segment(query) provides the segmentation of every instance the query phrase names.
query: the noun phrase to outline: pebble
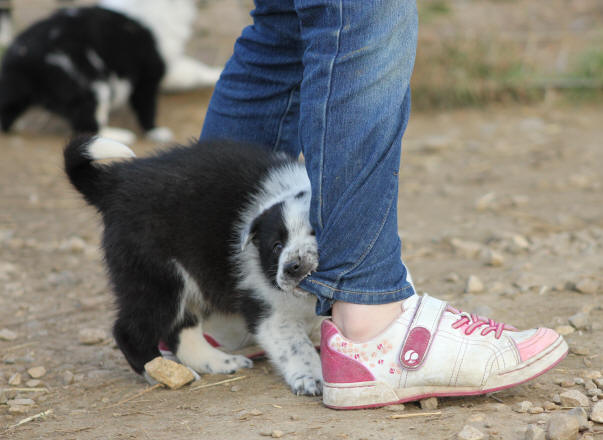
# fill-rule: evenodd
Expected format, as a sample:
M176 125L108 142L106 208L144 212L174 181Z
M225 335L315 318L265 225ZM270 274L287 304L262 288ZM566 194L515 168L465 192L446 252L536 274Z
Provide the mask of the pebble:
M574 379L574 383L577 385L584 385L585 383L584 379L577 377L575 378Z
M596 370L585 370L582 375L584 378L594 380L598 385L599 386L603 385L603 381L602 381L598 379L602 379L602 375L600 371Z
M241 387L239 385L235 385L230 388L231 393L232 392L237 392L241 390Z
M18 337L17 333L14 332L6 328L4 328L0 330L0 340L8 341L12 341L16 339Z
M26 386L32 388L40 386L42 383L42 381L37 379L31 379L26 382Z
M471 423L479 423L484 421L486 417L486 414L482 413L474 413L467 418L467 421Z
M547 426L547 440L575 440L578 438L579 426L578 418L562 414L554 414L549 420Z
M575 417L578 422L579 426L579 431L589 430L590 426L588 420L586 411L582 407L578 407L572 409L565 413L567 416Z
M28 374L34 379L37 379L43 377L46 373L47 372L44 366L38 366L37 367L33 367L27 370Z
M477 242L467 241L456 238L451 238L450 243L454 249L455 254L468 258L473 258L477 256L483 248L482 244Z
M513 234L510 239L507 249L512 253L516 254L529 248L529 243L527 239L523 236L519 234Z
M484 286L482 282L477 276L473 275L469 276L465 290L466 293L479 293L484 291Z
M587 314L583 312L579 312L574 315L570 316L568 320L571 325L578 330L586 330L590 327L589 322L589 318Z
M493 192L489 192L479 197L475 202L475 208L479 211L483 211L494 207L495 205L496 193Z
M536 406L528 409L528 413L531 414L540 414L544 412L544 408L537 406Z
M63 374L62 378L63 380L63 384L65 385L69 385L74 383L74 375L72 371L66 370Z
M581 406L588 407L590 403L588 398L584 394L579 391L575 390L569 390L560 394L560 398L562 406L571 407L576 407Z
M447 275L446 274L445 281L448 282L455 283L460 281L460 277L457 273L453 272L452 272Z
M59 244L58 249L64 251L76 253L81 253L86 249L87 245L85 241L79 237L75 236L64 240Z
M600 388L603 389L603 378L599 378L601 377L594 379L593 378L594 383Z
M557 393L552 396L552 401L556 404L560 405L561 403L560 395Z
M525 435L525 440L545 440L545 431L541 428L534 424L529 424Z
M584 278L575 284L575 289L576 291L587 294L593 294L597 292L599 288L598 282L592 278Z
M177 389L193 381L194 377L193 373L185 366L159 356L145 364L145 371L155 380L166 385L171 389Z
M8 383L9 385L14 386L19 386L21 383L21 374L19 373L15 373L9 378Z
M522 401L517 403L512 406L512 410L519 413L524 413L528 412L531 407L532 409L533 404L529 401Z
M603 401L599 401L594 405L590 414L590 420L597 423L603 424Z
M35 403L32 399L26 398L17 398L10 400L7 402L9 406L20 405L34 405Z
M505 260L504 256L500 253L491 249L485 249L482 254L485 261L487 265L494 267L499 267L503 265Z
M78 337L78 341L82 344L87 345L94 345L103 342L108 338L107 334L104 330L95 328L84 328L80 330Z
M556 327L555 330L559 335L564 336L568 335L575 332L575 330L572 326L568 325L562 325Z
M603 391L597 388L590 388L592 389L587 389L586 393L588 396L595 397L600 397L603 393Z
M557 410L557 405L554 403L550 401L545 401L543 404L543 408L548 411L552 411Z
M429 397L431 398L421 399L420 402L421 409L426 410L433 410L437 409L438 405L438 401L436 397Z
M457 435L457 440L482 440L486 438L486 435L474 427L470 425L465 425L461 431Z
M570 352L576 355L582 356L586 356L590 355L590 351L587 347L575 345L570 345Z

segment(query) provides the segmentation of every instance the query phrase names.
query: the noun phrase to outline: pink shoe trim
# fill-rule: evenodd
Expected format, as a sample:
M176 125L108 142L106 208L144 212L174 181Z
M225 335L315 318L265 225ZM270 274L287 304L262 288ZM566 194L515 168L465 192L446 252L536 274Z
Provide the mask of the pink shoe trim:
M421 363L428 349L431 338L431 334L428 329L421 327L414 327L410 332L400 353L400 361L402 365L407 368L415 368Z
M527 360L544 350L556 341L558 337L557 333L550 329L546 328L539 328L534 335L526 340L516 344L522 362Z
M332 336L340 332L330 320L324 320L321 325L321 347L320 351L323 377L326 382L333 383L350 383L370 381L374 381L375 377L366 367L359 362L332 349L328 343Z

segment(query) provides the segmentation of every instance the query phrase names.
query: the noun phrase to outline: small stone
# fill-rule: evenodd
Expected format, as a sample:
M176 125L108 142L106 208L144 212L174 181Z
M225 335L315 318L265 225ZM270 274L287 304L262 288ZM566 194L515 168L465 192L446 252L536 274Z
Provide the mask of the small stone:
M235 385L230 388L231 393L232 392L237 392L241 390L241 387L239 385Z
M283 437L284 434L283 431L279 430L273 430L271 434L271 437L274 438L279 438Z
M63 374L62 378L63 380L63 384L65 385L69 385L74 383L74 375L72 371L66 370Z
M503 265L505 260L503 254L500 253L491 249L486 249L481 253L487 265L494 267L499 267Z
M603 396L603 390L601 390L597 388L591 388L586 391L586 394L591 397L600 397L602 394Z
M9 378L8 383L9 385L13 386L17 386L21 385L21 374L19 373L15 373Z
M87 245L85 241L79 237L75 236L69 238L62 241L59 246L59 250L61 250L76 253L81 253L86 249Z
M596 370L585 370L582 375L584 378L593 380L598 383L596 384L599 386L603 385L603 381L599 381L602 377L602 375L600 371Z
M438 405L438 401L436 397L429 397L431 398L421 399L420 402L421 409L426 410L433 410L437 409Z
M448 282L455 283L460 281L460 277L457 273L453 272L450 273L445 276L445 281Z
M3 390L0 390L0 405L7 403L8 399L7 392Z
M482 413L473 413L475 414L471 414L467 419L468 422L473 423L479 423L484 421L486 417L486 414Z
M519 413L525 413L529 411L529 409L534 405L529 401L522 401L517 403L512 406L512 410Z
M597 292L599 288L599 284L595 279L591 278L584 278L575 284L575 289L576 291L587 294L593 294Z
M556 414L551 416L547 425L547 440L577 440L579 429L579 423L577 418L569 416L565 414Z
M545 401L543 404L543 408L547 411L553 411L558 409L556 408L558 408L556 404L550 401Z
M38 366L37 367L33 367L27 370L28 374L34 379L37 379L43 377L46 373L47 372L44 366Z
M486 438L486 435L474 427L470 425L465 425L461 431L457 435L457 440L482 440Z
M597 379L593 379L594 383L600 388L603 389L603 378L595 378Z
M534 424L529 424L525 435L525 440L545 440L545 431L541 428Z
M193 374L186 366L159 356L145 364L145 371L155 380L166 385L171 389L177 389L193 381L195 376Z
M0 340L8 341L12 341L16 339L18 337L17 333L14 332L6 328L2 328L4 329L0 329Z
M93 328L84 328L79 331L78 340L81 344L88 345L93 345L101 343L105 341L108 337L105 331L101 329Z
M507 250L512 253L516 254L529 248L529 243L527 239L523 236L519 234L513 234L510 238L510 240L507 246Z
M573 345L570 345L570 352L576 355L582 356L586 356L590 355L590 351L587 347L583 346L575 345L571 344Z
M263 412L257 409L252 409L247 412L250 415L254 416L258 416L263 414Z
M40 386L42 383L42 381L37 379L31 379L26 382L26 386L32 388Z
M479 211L483 211L495 207L495 203L496 195L494 192L489 192L479 197L475 202L475 208Z
M581 407L577 407L572 409L565 413L567 416L575 417L578 422L579 426L579 431L588 430L590 427L588 422L587 415L586 411Z
M480 243L469 241L462 240L457 238L453 238L449 241L454 250L455 254L468 258L472 258L477 256L484 246Z
M586 313L580 312L573 315L568 319L568 320L571 325L576 329L579 330L586 330L590 327L588 315Z
M597 423L603 424L603 401L599 401L594 405L590 414L590 420Z
M484 286L480 279L476 276L475 275L471 275L468 279L467 284L465 290L466 293L478 293L483 292L484 288Z
M529 408L528 411L529 414L540 414L544 412L544 408L537 406L536 406Z
M391 405L384 407L384 410L391 412L397 412L404 411L405 409L405 405L403 404L398 404L394 405Z
M562 325L556 327L555 330L559 335L564 336L568 335L575 332L575 330L572 326L568 325Z
M559 385L565 388L573 387L575 384L573 380L568 379L564 379L559 382Z
M552 396L552 400L555 404L560 405L561 403L560 395L557 393Z
M575 378L574 379L574 383L577 385L584 385L585 383L584 379L577 377Z
M32 406L26 405L15 405L9 407L9 413L18 414L24 414L28 412L31 407Z
M571 407L576 407L580 406L589 407L589 401L587 397L582 393L576 390L569 390L560 394L560 398L562 406Z

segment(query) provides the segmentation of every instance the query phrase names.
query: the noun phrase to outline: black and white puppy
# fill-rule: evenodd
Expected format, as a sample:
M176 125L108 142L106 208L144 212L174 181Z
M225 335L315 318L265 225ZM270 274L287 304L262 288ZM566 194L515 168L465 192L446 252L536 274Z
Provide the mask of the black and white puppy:
M322 377L319 357L307 334L315 323L314 309L315 299L294 287L318 265L317 243L309 221L310 186L304 165L285 155L268 152L258 147L227 142L199 142L189 147L177 146L150 157L105 164L92 163L98 159L134 157L134 153L123 144L97 137L80 137L70 142L64 152L65 168L70 181L101 214L104 225L103 246L108 270L117 299L118 315L114 327L115 340L136 373L143 373L144 364L159 355L158 341L165 341L183 364L199 372L230 373L253 364L246 357L225 353L211 346L203 336L203 322L215 314L244 318L248 328L296 394L320 394Z
M16 37L5 53L0 70L0 128L7 132L19 116L32 106L38 105L66 119L75 132L99 132L104 136L129 142L133 140L134 134L128 130L107 127L110 110L129 102L141 126L150 139L161 142L171 139L171 131L155 126L158 90L165 71L165 64L159 53L154 36L147 28L138 22L119 13L98 7L63 8L44 19L33 24Z

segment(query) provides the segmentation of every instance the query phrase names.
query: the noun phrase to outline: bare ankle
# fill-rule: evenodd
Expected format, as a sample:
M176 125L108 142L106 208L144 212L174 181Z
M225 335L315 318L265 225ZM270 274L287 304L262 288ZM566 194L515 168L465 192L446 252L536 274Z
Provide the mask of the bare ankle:
M378 305L373 305L355 304L338 301L334 303L332 310L332 320L346 338L356 342L365 342L375 337L388 327L393 321L399 317L402 311L402 301Z

